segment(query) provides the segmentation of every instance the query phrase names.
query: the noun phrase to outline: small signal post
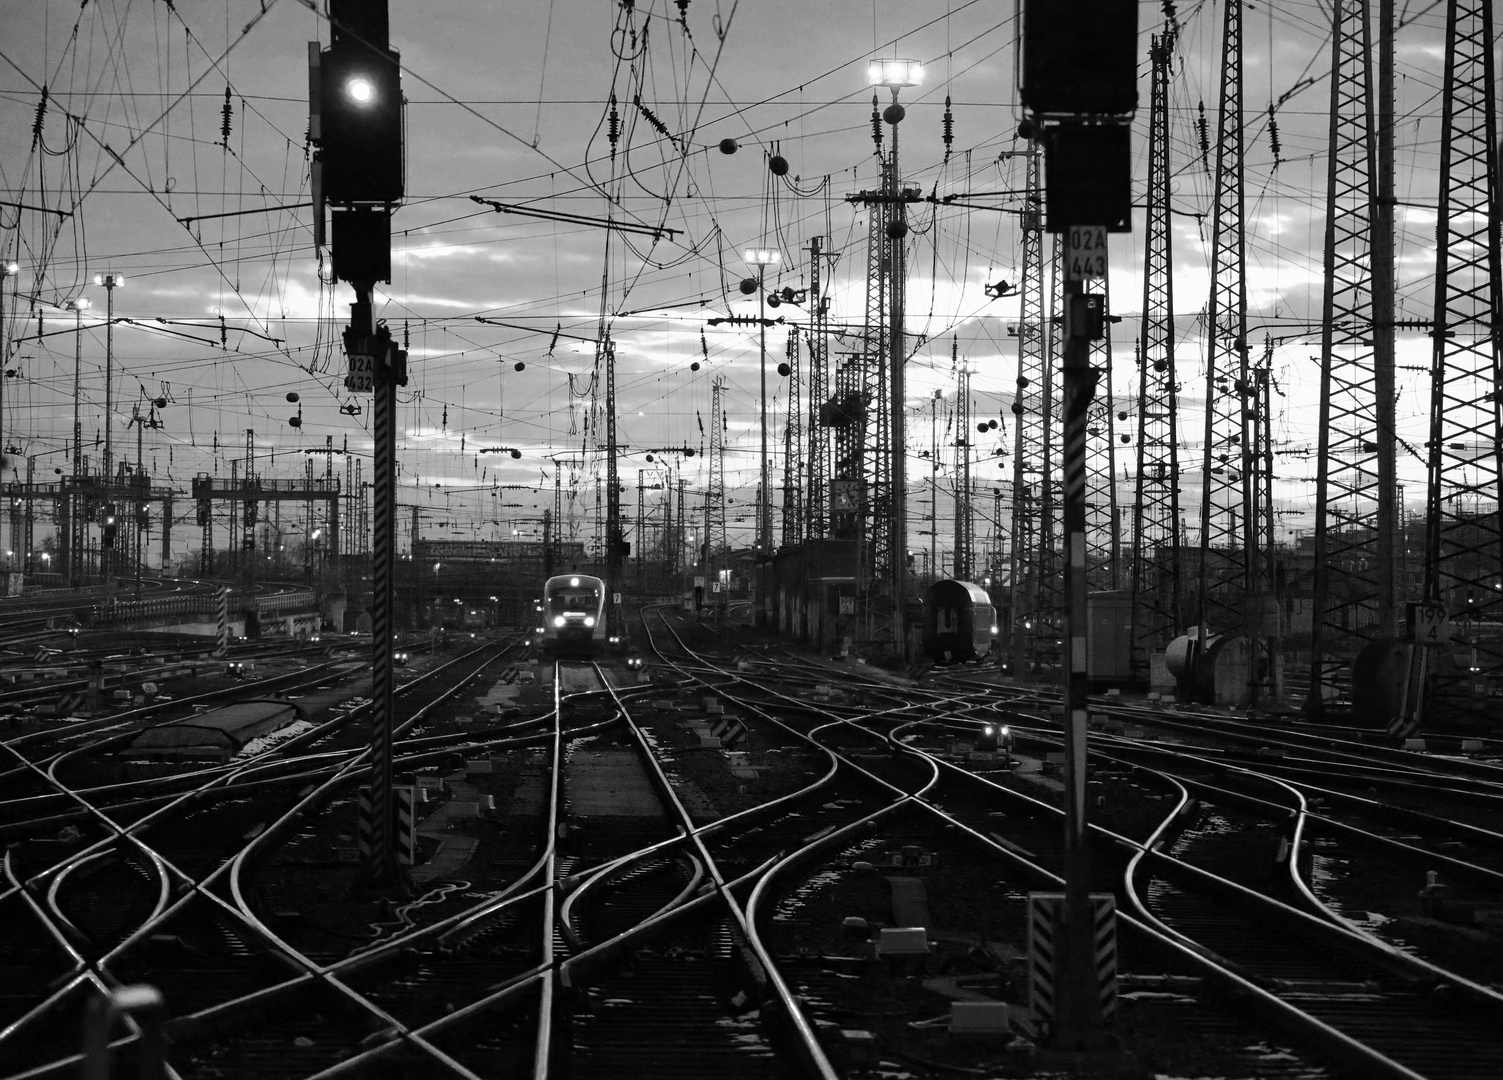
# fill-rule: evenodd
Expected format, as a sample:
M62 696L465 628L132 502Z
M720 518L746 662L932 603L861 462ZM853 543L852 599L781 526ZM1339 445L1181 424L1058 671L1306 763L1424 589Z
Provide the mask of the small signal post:
M1063 293L1063 517L1065 564L1063 699L1065 730L1065 892L1030 896L1030 980L1050 1052L1063 1056L1113 1054L1117 1044L1106 1029L1115 1001L1115 915L1109 897L1090 894L1086 797L1088 700L1087 649L1086 416L1101 372L1090 365L1090 342L1105 336L1105 293L1086 292L1089 283L1106 277L1108 233L1130 231L1131 197L1130 126L1137 102L1137 0L1024 0L1022 99L1025 115L1019 134L1043 143L1045 162L1045 229L1066 236L1066 272Z
M371 393L373 434L371 771L367 792L363 793L360 850L363 884L375 889L404 888L406 878L397 856L396 813L393 788L393 625L395 550L395 390L406 383L406 352L396 346L386 325L375 325L371 300L376 282L390 281L390 216L404 195L404 137L399 54L389 46L389 21L386 0L328 0L330 46L322 50L317 42L309 43L310 137L317 147L313 165L315 241L321 248L329 235L334 277L351 285L356 294L344 340L348 363L345 387L352 393ZM325 204L330 210L331 231L325 233Z

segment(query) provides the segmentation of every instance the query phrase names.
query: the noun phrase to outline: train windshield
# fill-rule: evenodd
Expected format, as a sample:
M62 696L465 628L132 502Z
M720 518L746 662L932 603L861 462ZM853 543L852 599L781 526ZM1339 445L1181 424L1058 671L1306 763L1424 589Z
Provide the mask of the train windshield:
M561 613L567 611L594 611L599 605L600 594L597 588L582 584L578 586L566 586L555 589L548 598L550 610L555 613Z

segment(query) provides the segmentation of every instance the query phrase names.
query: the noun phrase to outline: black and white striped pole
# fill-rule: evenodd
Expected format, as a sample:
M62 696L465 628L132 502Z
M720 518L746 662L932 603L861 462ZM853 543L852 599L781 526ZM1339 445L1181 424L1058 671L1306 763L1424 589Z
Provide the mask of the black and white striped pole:
M1068 259L1064 291L1065 335L1062 362L1063 388L1063 523L1065 550L1064 674L1063 689L1065 736L1065 891L1061 925L1056 927L1055 1007L1052 1043L1056 1049L1094 1051L1104 1048L1103 986L1098 975L1098 919L1090 892L1086 799L1087 781L1086 749L1088 721L1086 483L1087 414L1100 372L1089 365L1090 341L1103 335L1103 296L1084 294L1081 267L1084 260ZM1098 246L1104 263L1105 229L1076 230Z
M352 308L352 323L348 336L352 370L358 370L357 357L368 357L372 397L373 467L372 492L372 624L371 765L368 827L360 834L369 846L362 853L363 878L368 886L383 887L402 884L402 872L396 855L395 810L393 791L393 661L395 537L396 386L406 384L406 355L394 343L386 327L372 327L369 283L357 283L357 302Z
M330 46L309 43L310 138L318 147L312 170L315 243L322 246L326 240L324 204L331 206L329 237L333 276L355 288L351 322L344 335L348 359L347 392L372 394L373 433L371 778L361 798L360 853L363 885L375 889L400 888L405 883L396 852L392 730L395 528L396 386L406 385L406 353L396 347L387 328L373 323L372 295L376 282L390 281L390 215L405 193L403 114L399 54L390 47L386 0L328 0Z

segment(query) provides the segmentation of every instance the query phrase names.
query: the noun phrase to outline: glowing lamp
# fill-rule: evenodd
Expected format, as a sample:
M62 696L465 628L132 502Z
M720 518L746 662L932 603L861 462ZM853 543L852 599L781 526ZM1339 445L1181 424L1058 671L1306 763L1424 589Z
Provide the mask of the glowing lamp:
M371 79L363 75L354 75L349 78L345 85L346 93L351 100L359 105L367 105L374 101L376 94L375 86Z
M921 84L923 72L922 65L919 61L895 58L883 58L870 63L868 70L869 85L880 85L892 88L915 86Z

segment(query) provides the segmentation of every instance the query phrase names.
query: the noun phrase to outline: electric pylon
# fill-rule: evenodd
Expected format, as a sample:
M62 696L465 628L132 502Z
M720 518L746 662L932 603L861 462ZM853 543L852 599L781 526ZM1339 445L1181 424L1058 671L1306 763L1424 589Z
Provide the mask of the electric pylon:
M1148 685L1152 659L1181 630L1180 531L1177 376L1175 362L1168 88L1175 35L1171 32L1151 39L1152 62L1142 327L1137 359L1140 366L1137 411L1136 477L1133 524L1131 666L1139 684Z
M785 547L798 546L804 534L804 511L802 469L798 463L799 450L803 445L803 421L798 330L790 328L787 341L788 391L784 437L784 487L782 531L782 542Z
M1367 0L1333 0L1333 27L1321 348L1321 377L1314 542L1313 611L1308 712L1319 715L1330 698L1351 693L1351 663L1364 644L1388 629L1394 605L1392 574L1385 579L1377 546L1385 524L1380 520L1379 403L1373 323L1372 234L1375 199L1373 153L1376 140L1369 58L1372 48Z
M1258 550L1258 525L1262 512L1258 504L1254 439L1257 399L1251 376L1247 331L1242 4L1228 3L1225 8L1212 235L1212 281L1206 321L1206 403L1199 578L1199 644L1202 651L1213 633L1243 633L1250 646L1246 698L1256 702L1260 688L1273 671L1267 654ZM1245 700L1238 690L1231 699Z
M1488 708L1490 694L1503 687L1503 636L1497 631L1503 600L1499 575L1503 560L1503 530L1500 526L1503 480L1499 435L1503 425L1498 319L1502 309L1496 97L1491 0L1449 0L1447 14L1433 343L1431 415L1428 463L1424 594L1428 604L1443 606L1450 617L1449 643L1433 663L1431 714Z
M724 467L724 444L723 379L717 377L712 384L712 396L709 477L706 493L705 516L705 563L708 598L718 614L727 598L723 592L718 592L720 563L728 553L726 533Z
M829 256L821 250L823 237L815 236L810 239L810 285L809 294L811 331L808 340L807 361L808 405L807 426L808 446L805 465L805 539L824 538L829 528L828 488L830 443L827 426L821 423L821 412L829 399L828 343L827 328L828 302L823 293L823 259Z
M1050 409L1049 365L1051 332L1047 311L1042 236L1042 203L1039 154L1034 150L1027 155L1027 198L1022 215L1023 259L1018 336L1018 372L1013 404L1014 430L1011 585L1013 672L1033 671L1039 661L1039 643L1046 633L1043 623L1046 617L1052 627L1055 613L1045 611L1046 599L1042 590L1043 562L1050 538L1044 527L1050 472L1047 450Z
M970 371L958 362L958 341L952 341L952 363L957 369L956 426L957 436L955 445L957 462L955 503L953 577L958 580L969 581L973 572L974 552L974 530L971 500L970 452L973 441L971 437ZM934 523L936 531L938 519L936 507Z
M1086 532L1088 581L1093 588L1111 590L1120 587L1120 523L1116 495L1115 399L1113 394L1111 330L1109 322L1101 339L1091 342L1089 363L1101 372L1096 392L1087 410L1086 449ZM1110 291L1104 278L1101 288L1110 311Z
M862 475L870 478L865 529L868 546L863 553L876 583L886 582L891 575L892 544L885 522L892 512L891 457L891 419L887 405L889 398L889 313L892 278L888 225L894 218L895 204L884 198L889 187L890 162L882 162L883 186L876 192L862 192L868 211L868 255L864 352L861 358L861 392L871 414L864 430Z

